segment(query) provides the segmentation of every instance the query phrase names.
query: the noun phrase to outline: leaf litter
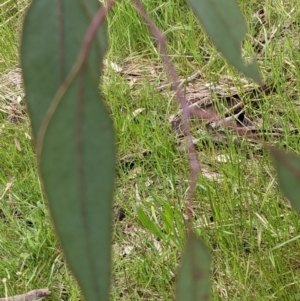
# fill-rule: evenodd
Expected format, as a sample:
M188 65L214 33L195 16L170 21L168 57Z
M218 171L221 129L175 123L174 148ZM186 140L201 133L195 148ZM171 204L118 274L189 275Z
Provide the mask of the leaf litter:
M23 100L25 96L23 88L22 74L20 68L12 68L0 76L0 112L1 112L7 115L7 119L14 124L18 123L22 120L26 119L26 108L25 104Z
M180 85L184 86L185 95L190 111L191 124L193 131L193 142L198 149L198 144L202 145L206 141L210 141L217 145L228 146L229 140L238 145L247 140L255 152L262 150L262 143L268 143L272 139L274 144L287 135L297 136L299 130L291 123L283 128L278 117L285 113L271 108L268 120L268 127L264 127L264 112L262 111L264 104L264 100L266 96L277 95L276 83L272 83L260 86L242 78L232 78L228 76L224 76L219 78L218 82L211 83L205 80L205 76L197 69L191 76L180 79ZM148 60L137 61L127 60L122 66L122 70L120 74L125 77L131 89L138 93L139 88L146 84L152 86L168 100L174 98L174 91L171 90L172 86L169 82L162 64L154 63ZM185 138L185 134L182 128L181 111L169 115L170 126L175 137L176 148L181 151L186 151ZM203 176L216 183L223 181L223 177L217 172L202 163L201 166ZM263 19L265 13L263 9L252 18L259 18ZM215 162L221 161L224 155L220 154L216 154ZM134 116L141 113L142 109L138 108L131 114ZM279 29L288 29L290 25L285 25ZM286 81L290 82L292 78L287 78Z

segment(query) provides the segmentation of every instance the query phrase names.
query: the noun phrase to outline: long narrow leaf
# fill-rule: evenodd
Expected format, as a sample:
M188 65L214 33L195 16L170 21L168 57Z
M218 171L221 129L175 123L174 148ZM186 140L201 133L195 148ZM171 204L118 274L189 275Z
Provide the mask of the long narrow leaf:
M241 54L241 44L247 32L245 21L236 1L237 0L226 0L222 1L218 0L189 0L189 2L199 20L200 20L205 30L217 48L232 65L239 71L243 73L257 82L260 83L260 77L258 68L256 63L253 63L246 65L243 61Z
M158 225L148 217L140 206L136 206L136 209L138 217L143 226L149 231L158 237L158 238L163 239L163 236L161 231Z
M103 25L98 31L84 68L75 77L66 90L51 118L45 132L39 162L39 170L45 194L48 201L53 221L68 263L82 289L87 301L109 300L110 270L112 201L114 184L115 154L114 132L109 115L98 91L102 60L105 53L107 44L106 29ZM48 109L58 91L75 63L85 35L92 18L99 7L99 0L33 0L24 22L21 50L21 58L27 103L34 137L36 141Z
M275 165L277 172L279 184L283 192L289 200L294 208L300 213L300 157L290 154L284 152L272 147L271 152L273 156Z
M176 301L208 301L209 299L210 287L209 283L210 279L210 266L211 260L210 255L204 243L192 232L188 238L186 246L184 251L178 276L177 280L176 295Z

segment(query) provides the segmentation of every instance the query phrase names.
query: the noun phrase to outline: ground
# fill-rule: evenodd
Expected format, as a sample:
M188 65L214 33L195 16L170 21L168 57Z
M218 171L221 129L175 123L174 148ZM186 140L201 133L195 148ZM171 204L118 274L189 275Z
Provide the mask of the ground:
M299 49L300 27L300 7L297 1L245 1L239 0L248 28L248 35L243 44L243 55L246 60L256 56L265 86L261 88L235 71L214 48L184 0L161 1L145 1L152 18L168 39L168 51L183 83L188 101L207 112L215 112L234 121L238 126L251 128L252 137L242 138L218 125L193 118L193 137L202 169L197 184L194 206L194 229L207 245L213 258L211 300L300 300L298 285L300 281L299 232L299 217L279 191L271 157L262 142L299 154L299 107L300 58ZM188 165L180 122L179 107L169 87L163 88L168 79L152 38L128 1L120 1L108 16L110 46L101 86L102 91L111 113L118 139L118 160L113 241L113 282L111 300L174 300L175 278L185 238L184 211L188 182ZM8 279L0 288L0 296L19 294L37 288L48 287L52 292L51 300L79 300L80 292L66 267L52 228L47 208L40 191L30 129L20 75L18 51L23 12L28 1L8 1L0 9L0 156L1 160L0 179L0 279Z

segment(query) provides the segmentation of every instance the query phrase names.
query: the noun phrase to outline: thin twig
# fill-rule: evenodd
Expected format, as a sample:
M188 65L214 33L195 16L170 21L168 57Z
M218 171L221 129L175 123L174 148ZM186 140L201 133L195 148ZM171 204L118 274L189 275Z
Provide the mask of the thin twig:
M197 178L200 168L195 147L193 143L189 125L189 108L187 103L182 89L180 83L177 73L168 56L166 48L166 40L165 36L161 33L148 15L143 5L140 0L132 0L136 8L144 20L145 23L148 27L153 36L156 38L157 45L163 61L172 83L173 88L175 91L177 98L182 110L182 123L183 129L186 134L186 140L188 151L189 160L190 166L189 185L189 189L187 195L187 224L188 230L191 234L192 230L193 206L193 201L195 193L196 183Z
M0 301L38 301L42 300L46 297L51 295L51 291L50 291L47 289L37 289L28 292L24 294L17 295L9 297L0 298Z

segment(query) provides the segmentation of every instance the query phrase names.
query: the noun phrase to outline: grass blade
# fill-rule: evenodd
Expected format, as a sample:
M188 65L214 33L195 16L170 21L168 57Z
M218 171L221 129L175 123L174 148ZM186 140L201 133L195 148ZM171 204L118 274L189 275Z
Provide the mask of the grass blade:
M158 238L163 239L163 236L159 227L159 226L148 217L140 206L136 206L136 209L138 217L143 226L149 231L153 234L157 236Z

